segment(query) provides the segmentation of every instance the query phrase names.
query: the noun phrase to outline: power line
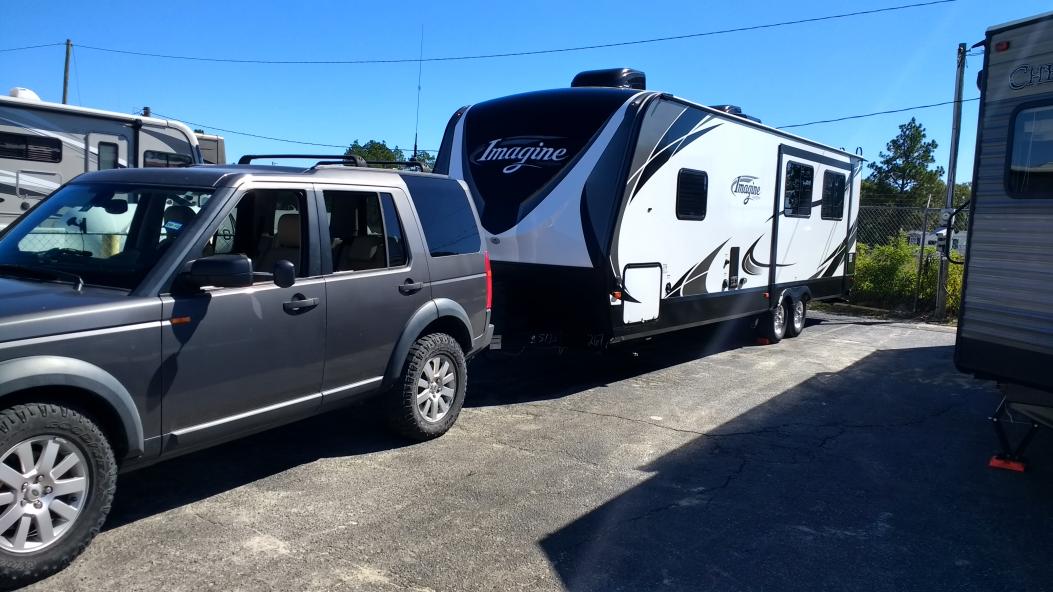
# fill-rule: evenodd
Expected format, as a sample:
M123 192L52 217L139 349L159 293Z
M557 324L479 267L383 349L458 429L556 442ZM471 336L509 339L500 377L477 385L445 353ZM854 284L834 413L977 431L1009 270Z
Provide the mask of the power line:
M155 111L152 114L158 117L188 124L197 128L214 130L237 135L241 135L255 138L304 145L346 149L351 145L350 143L344 144L330 144L268 136L242 131L227 129L198 122L194 122L176 117L162 114ZM418 152L425 152L434 153L439 151L436 149L419 149Z
M889 12L956 2L960 0L932 0L928 1L882 8L741 27L670 36L578 46L524 51L455 56L404 58L357 59L341 60L276 60L227 58L175 55L126 50L86 45L80 45L83 49L145 57L191 61L250 64L287 65L347 65L434 62L500 58L562 53L664 42L751 31Z
M6 48L0 49L0 52L6 52L26 50L40 48L48 47L65 45L65 42L60 42L56 43L52 43L35 45L19 47L10 48Z
M854 115L831 119L814 121L811 122L780 126L776 129L787 129L848 120L871 117L875 116L936 107L954 104L954 100L943 102L890 110ZM963 99L962 102L978 101L979 97L968 99Z

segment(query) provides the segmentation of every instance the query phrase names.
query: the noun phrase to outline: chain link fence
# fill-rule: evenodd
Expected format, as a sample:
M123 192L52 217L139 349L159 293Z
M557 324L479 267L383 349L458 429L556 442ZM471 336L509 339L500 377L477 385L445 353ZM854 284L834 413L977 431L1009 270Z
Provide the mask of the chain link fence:
M94 233L72 232L43 228L34 231L26 235L19 243L18 247L20 251L41 253L55 250L64 250L88 253L93 257L100 258L106 258L122 252L128 234L120 233Z
M939 277L940 255L939 250L945 238L949 241L951 262L949 266L947 288L947 316L956 315L961 296L962 266L954 263L964 260L968 239L968 213L964 211L956 215L949 232L940 219L941 209L903 206L860 206L857 231L858 248L855 285L852 296L853 303L888 309L898 313L923 314L934 311Z

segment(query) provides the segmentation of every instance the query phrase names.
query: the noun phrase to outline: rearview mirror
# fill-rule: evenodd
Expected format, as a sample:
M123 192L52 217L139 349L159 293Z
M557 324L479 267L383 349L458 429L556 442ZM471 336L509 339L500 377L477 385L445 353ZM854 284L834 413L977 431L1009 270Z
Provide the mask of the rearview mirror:
M246 287L253 285L253 272L251 260L244 255L236 254L225 254L206 257L192 261L187 277L189 281L197 287L210 286L227 288Z

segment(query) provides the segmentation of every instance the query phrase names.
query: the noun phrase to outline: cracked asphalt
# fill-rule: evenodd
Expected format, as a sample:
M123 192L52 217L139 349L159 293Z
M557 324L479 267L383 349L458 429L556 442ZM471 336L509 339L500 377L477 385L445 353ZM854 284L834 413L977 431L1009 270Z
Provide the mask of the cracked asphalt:
M386 434L365 406L298 423L122 476L113 510L104 531L72 566L31 590L539 590L606 591L687 590L1053 590L1053 438L1043 432L1032 446L1029 473L1017 474L985 468L996 441L986 419L999 400L993 385L957 373L952 364L953 329L817 314L802 336L771 347L754 345L738 322L694 330L607 354L505 357L472 361L467 405L452 432L433 442L409 445Z

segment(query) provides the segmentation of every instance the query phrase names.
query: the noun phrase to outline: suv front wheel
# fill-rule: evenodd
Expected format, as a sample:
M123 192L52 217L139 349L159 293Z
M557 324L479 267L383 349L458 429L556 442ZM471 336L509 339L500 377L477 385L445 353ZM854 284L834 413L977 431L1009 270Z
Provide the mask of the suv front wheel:
M109 511L117 480L117 469L112 450L106 438L93 421L73 409L50 403L29 403L0 410L0 588L10 588L20 586L45 577L63 568L78 556L99 531Z
M448 334L436 333L423 336L416 341L410 349L402 374L389 400L388 424L398 433L408 438L421 441L437 437L445 433L454 424L463 404L465 396L467 371L464 353L456 340Z

